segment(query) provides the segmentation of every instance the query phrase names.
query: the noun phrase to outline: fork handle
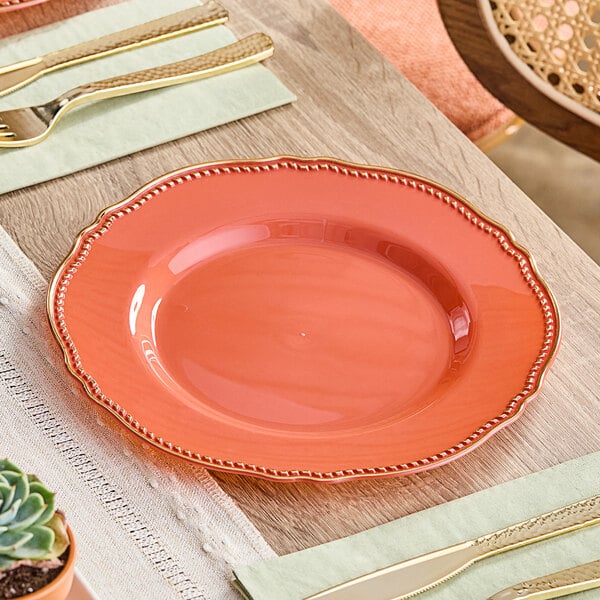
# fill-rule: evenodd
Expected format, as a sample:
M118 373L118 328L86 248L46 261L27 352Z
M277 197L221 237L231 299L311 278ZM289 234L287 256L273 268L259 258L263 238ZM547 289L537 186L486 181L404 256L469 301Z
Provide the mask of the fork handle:
M513 600L531 598L531 600L548 600L600 587L600 560L598 560L537 578L519 583L493 595L487 600Z
M45 55L42 59L46 70L54 70L111 54L132 49L226 22L228 18L228 12L224 7L214 0L210 0L206 4L185 10L136 26Z
M261 33L255 33L232 44L190 59L87 84L70 91L57 100L68 100L71 105L78 104L82 102L131 94L184 83L220 74L258 62L272 55L274 50L273 43L270 37Z

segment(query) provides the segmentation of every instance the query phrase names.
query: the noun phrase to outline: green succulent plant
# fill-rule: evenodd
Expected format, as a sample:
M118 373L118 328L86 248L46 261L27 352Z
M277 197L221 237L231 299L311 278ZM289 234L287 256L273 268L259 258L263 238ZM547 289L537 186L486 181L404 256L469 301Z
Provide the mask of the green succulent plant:
M55 510L54 493L50 492L35 476L26 474L6 459L0 459L0 578L3 572L24 564L31 566L45 566L54 561L65 551L69 544L64 517Z

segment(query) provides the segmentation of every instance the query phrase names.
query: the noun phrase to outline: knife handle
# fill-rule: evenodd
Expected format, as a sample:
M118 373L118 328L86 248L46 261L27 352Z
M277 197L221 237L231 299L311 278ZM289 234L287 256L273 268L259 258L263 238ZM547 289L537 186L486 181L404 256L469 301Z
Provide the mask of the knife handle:
M68 92L67 95L93 100L130 94L184 83L220 74L259 62L272 55L274 51L273 43L270 37L262 33L254 33L234 43L196 57L154 68L122 75L108 79L86 84Z
M548 600L600 587L600 560L591 562L547 575L536 579L525 581L494 594L487 600L513 600L523 598L534 598L538 600Z
M136 26L45 55L42 59L46 70L53 70L94 59L111 54L128 50L226 22L228 18L228 12L224 7L214 0L210 0L206 4L179 12Z
M474 544L483 556L488 556L573 531L588 526L600 523L600 494L584 500L486 535L474 540Z

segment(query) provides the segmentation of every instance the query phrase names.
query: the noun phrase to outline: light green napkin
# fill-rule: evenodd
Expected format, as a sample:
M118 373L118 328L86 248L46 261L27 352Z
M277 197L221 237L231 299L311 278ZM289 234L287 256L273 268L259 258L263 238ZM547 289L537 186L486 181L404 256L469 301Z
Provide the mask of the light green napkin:
M600 451L523 478L511 481L483 491L342 539L293 554L235 569L235 575L252 600L298 600L339 583L366 573L415 556L478 536L588 497L600 493ZM424 600L484 600L494 593L513 584L600 558L600 524L583 530L489 558L471 567L448 582L418 597ZM585 600L600 597L600 590L593 590L570 597Z
M178 86L100 102L76 109L62 121L48 139L36 146L12 149L0 149L0 194L61 176L147 148L291 102L296 98L265 66L253 66L223 75ZM84 64L46 75L26 87L0 99L0 110L43 103L80 84L150 67L185 59L233 42L236 38L228 28L219 26ZM62 48L199 4L197 0L132 0L125 3L90 12L57 24L3 40L0 47L0 65L5 65ZM190 155L190 163L207 157Z

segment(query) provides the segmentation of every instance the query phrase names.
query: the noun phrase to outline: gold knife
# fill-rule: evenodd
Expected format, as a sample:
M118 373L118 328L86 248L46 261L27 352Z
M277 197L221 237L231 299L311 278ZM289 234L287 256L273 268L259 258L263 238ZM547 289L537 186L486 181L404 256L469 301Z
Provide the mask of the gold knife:
M304 599L306 600L404 600L444 582L476 562L490 556L586 527L600 523L600 494L581 501L469 541L436 551L384 568L335 586Z
M0 68L0 97L28 84L47 73L88 61L125 51L224 23L228 20L228 11L215 0L211 0L205 4L179 12L67 48Z
M494 594L487 600L517 600L521 599L534 600L549 600L600 587L600 560L598 560L557 572L536 579L525 581Z

